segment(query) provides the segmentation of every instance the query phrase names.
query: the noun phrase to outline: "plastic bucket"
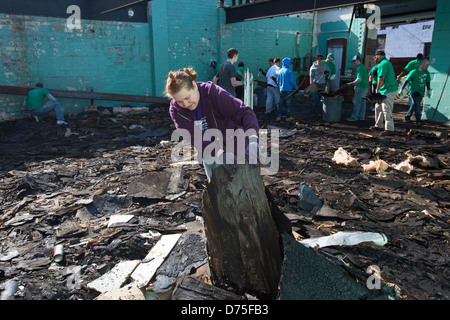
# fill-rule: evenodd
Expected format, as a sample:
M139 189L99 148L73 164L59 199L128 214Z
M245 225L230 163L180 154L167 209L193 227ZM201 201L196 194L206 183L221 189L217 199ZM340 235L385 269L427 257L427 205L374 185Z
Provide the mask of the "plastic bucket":
M323 116L323 121L330 122L340 122L341 118L342 106L344 100L343 96L329 97L322 96L321 102L322 100Z

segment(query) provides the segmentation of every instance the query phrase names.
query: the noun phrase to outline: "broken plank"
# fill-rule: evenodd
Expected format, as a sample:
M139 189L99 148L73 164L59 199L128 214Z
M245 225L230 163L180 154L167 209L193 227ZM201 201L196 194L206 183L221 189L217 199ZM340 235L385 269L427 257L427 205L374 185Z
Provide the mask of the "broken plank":
M234 293L208 284L188 276L183 276L176 286L172 294L172 300L244 300L244 298Z
M105 292L103 293L99 296L94 299L96 300L146 300L144 295L142 291L138 288L135 286L130 285L122 288L117 289L110 291Z
M140 260L131 260L129 261L122 261L111 269L108 273L105 274L93 281L87 284L87 288L93 289L102 293L110 291L121 288L129 276L140 262Z
M361 132L359 132L359 134L366 137L372 138L375 136Z
M222 166L212 169L211 181L207 185L202 196L203 204L202 209L210 259L213 278L216 284L230 285L239 289L244 289L270 296L276 293L280 277L282 260L279 240L276 226L271 213L261 176L258 168L248 164L244 164L239 166L231 177Z
M182 234L171 234L162 236L160 240L156 244L150 251L141 263L131 275L131 277L136 285L140 288L146 286L153 277L159 267L163 262L177 242L181 235Z

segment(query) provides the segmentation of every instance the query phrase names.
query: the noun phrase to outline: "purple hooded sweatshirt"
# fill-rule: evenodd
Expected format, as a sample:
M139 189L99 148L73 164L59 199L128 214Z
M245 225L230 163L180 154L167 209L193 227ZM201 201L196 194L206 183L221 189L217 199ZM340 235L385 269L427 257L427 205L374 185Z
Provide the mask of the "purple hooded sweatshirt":
M248 143L248 136L254 134L258 136L259 132L259 128L256 116L253 110L249 107L245 106L241 100L234 97L229 93L220 87L210 82L197 82L201 102L209 129L217 129L222 133L223 141L212 142L213 139L202 139L202 153L209 144L216 143L211 149L216 151L220 148L228 152L232 152L236 155L239 142L237 142L235 137L226 136L226 129L234 130L241 129L248 134L245 140L245 147ZM172 99L170 103L169 112L172 119L177 129L186 129L190 134L191 144L199 151L200 145L198 141L194 141L194 119L191 111L181 107ZM227 149L227 143L231 150L232 142L234 143L234 151ZM216 154L212 152L213 157Z

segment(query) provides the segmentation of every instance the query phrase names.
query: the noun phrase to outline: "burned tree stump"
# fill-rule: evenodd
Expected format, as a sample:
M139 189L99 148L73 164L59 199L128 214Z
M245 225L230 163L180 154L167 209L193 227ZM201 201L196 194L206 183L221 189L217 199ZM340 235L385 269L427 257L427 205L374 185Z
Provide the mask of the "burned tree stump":
M240 290L248 290L270 296L274 296L277 291L281 274L282 260L278 233L269 206L259 168L246 164L238 167L231 177L222 166L213 169L210 182L208 182L203 193L203 214L207 244L213 278L216 285L230 285Z

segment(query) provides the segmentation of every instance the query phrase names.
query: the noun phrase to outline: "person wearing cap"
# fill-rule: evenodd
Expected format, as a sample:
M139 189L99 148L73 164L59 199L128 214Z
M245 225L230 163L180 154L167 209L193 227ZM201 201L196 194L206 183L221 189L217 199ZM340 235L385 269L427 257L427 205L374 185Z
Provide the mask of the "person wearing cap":
M336 76L336 67L334 63L332 62L336 59L335 58L333 53L329 53L324 63L326 64L330 72L326 77L326 81L327 83L325 91L328 92L330 91L330 82L333 81Z
M394 133L394 122L392 114L393 113L394 101L398 88L394 68L391 62L386 57L384 50L378 50L376 53L376 62L378 62L378 78L376 92L387 97L380 103L377 103L375 107L375 124L370 128L373 130L385 130L380 134L385 135L389 135Z
M319 85L323 88L326 83L326 75L330 72L328 67L323 61L324 57L320 54L316 55L316 60L313 64L310 69L310 84L311 84L315 83ZM312 95L313 108L317 109L321 109L320 104L320 99L319 92L314 92Z
M424 59L418 69L411 71L407 77L400 91L400 92L404 90L408 84L410 93L409 102L410 107L405 117L405 121L409 122L413 112L415 113L415 117L417 126L422 126L421 115L421 105L423 98L425 94L425 86L427 89L427 95L429 99L431 96L431 89L430 85L431 79L429 71L427 70L430 64L429 60Z
M346 85L351 87L355 86L355 92L353 102L354 106L352 115L346 121L352 121L365 120L366 110L366 100L361 99L367 95L368 87L368 77L367 70L363 63L361 62L361 58L357 55L355 55L352 60L352 62L356 67L355 80Z

